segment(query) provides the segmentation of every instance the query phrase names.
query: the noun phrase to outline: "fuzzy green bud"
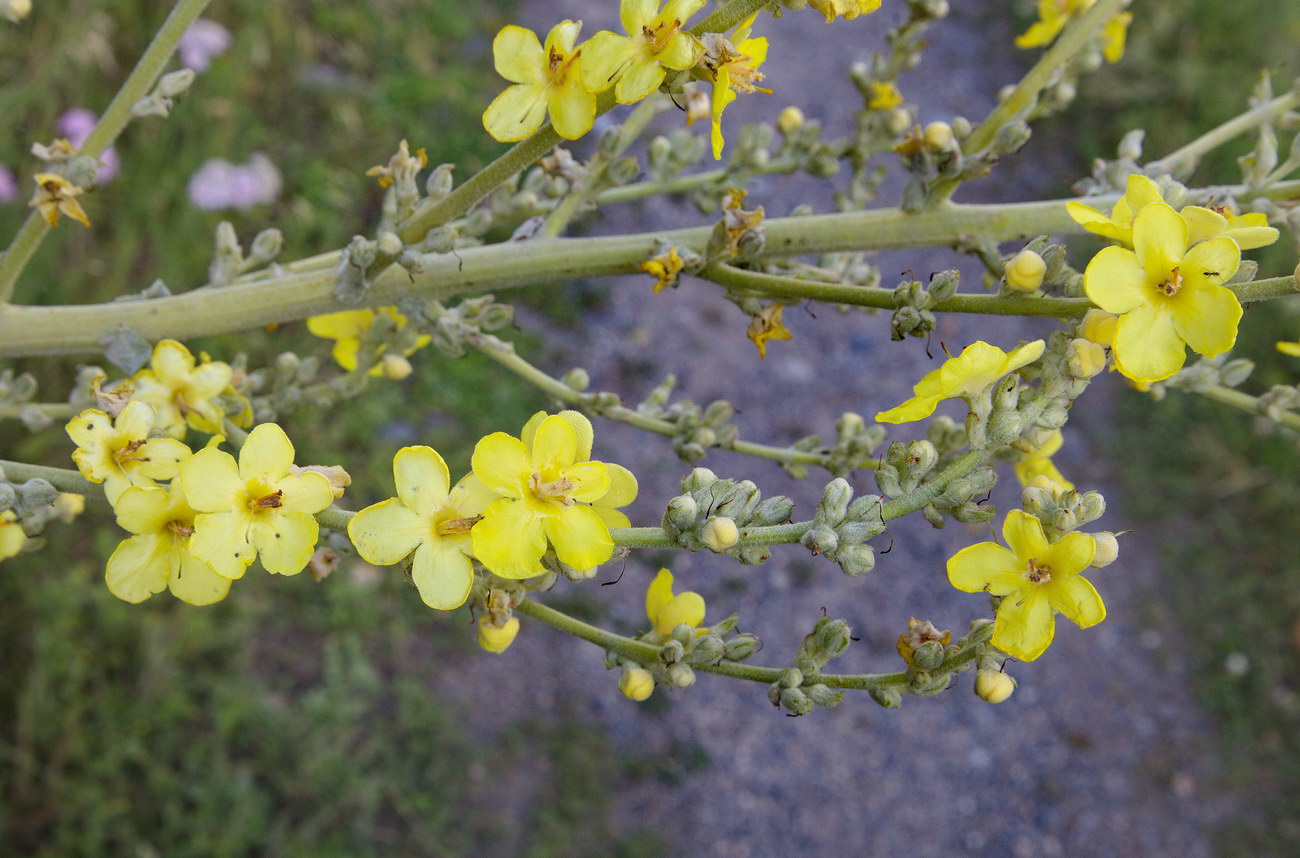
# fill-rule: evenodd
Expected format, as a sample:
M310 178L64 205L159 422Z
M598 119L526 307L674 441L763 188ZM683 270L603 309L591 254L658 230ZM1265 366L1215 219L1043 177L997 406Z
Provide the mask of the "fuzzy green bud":
M869 545L861 545L850 545L839 548L836 554L836 560L844 573L850 577L855 577L872 572L876 563L875 549Z
M824 708L832 708L842 703L844 691L836 691L824 684L819 683L808 687L805 691L808 697L816 706Z
M714 472L707 468L698 467L693 469L689 475L683 479L682 486L683 491L692 493L707 488L716 482L718 478Z
M802 685L804 678L803 672L796 668L785 668L778 677L777 684L782 688L793 688Z
M749 633L742 633L733 637L725 643L724 658L730 661L742 661L750 657L761 648L761 641L756 635Z
M755 510L751 522L760 526L781 524L790 521L794 506L792 499L785 496L774 496L762 501Z
M668 502L664 518L665 525L678 532L689 529L693 525L698 513L698 504L691 495L682 495L673 498Z
M926 640L912 650L912 664L917 670L930 671L936 669L943 663L945 656L945 649L943 644L936 640Z
M901 707L901 694L898 689L892 686L872 686L867 689L870 698L884 708L891 709L896 709Z
M660 648L659 657L662 662L670 665L682 661L685 655L685 649L681 642L675 639L670 639Z
M780 705L794 716L802 716L811 713L814 708L813 702L801 688L786 688L780 694Z
M834 555L839 545L837 533L827 525L817 525L804 533L800 541L803 546L809 549L813 555L823 554Z
M837 477L825 486L822 498L818 505L816 516L816 521L834 526L843 521L847 514L850 502L853 496L853 491L846 480Z
M714 664L722 658L725 652L725 646L722 640L715 635L704 635L696 638L688 649L685 658L686 663L694 666Z
M682 688L687 688L694 684L696 678L696 674L693 668L684 663L679 662L670 665L667 670L668 679L675 687Z

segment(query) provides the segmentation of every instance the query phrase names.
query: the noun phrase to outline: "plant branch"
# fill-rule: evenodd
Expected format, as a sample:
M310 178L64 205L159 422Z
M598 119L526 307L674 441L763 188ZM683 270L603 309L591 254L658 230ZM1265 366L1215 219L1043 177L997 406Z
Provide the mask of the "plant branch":
M1144 166L1143 171L1149 175L1158 175L1165 173L1187 175L1194 169L1203 155L1241 135L1271 121L1284 112L1300 104L1300 84L1290 91L1261 104L1236 116L1165 156Z
M1260 398L1223 385L1213 385L1206 387L1195 387L1192 391L1212 400L1258 416L1268 417L1280 425L1296 431L1300 431L1300 414L1293 411L1281 410L1275 416L1262 408Z

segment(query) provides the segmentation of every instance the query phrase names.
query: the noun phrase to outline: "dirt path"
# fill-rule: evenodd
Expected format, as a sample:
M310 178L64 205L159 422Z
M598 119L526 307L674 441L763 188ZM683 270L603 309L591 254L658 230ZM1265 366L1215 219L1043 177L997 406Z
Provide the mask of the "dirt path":
M1106 623L1084 633L1066 623L1043 659L1010 667L1022 686L1010 702L995 708L973 698L967 673L951 693L932 701L906 698L902 712L882 711L863 696L800 720L772 710L761 687L704 676L690 691L670 693L668 707L638 706L619 697L594 648L530 624L507 655L475 665L477 683L492 683L497 715L485 713L485 730L512 711L580 718L609 731L628 753L661 755L676 778L645 780L617 801L623 824L657 830L671 845L670 854L704 854L720 858L797 855L1208 856L1207 830L1230 809L1211 792L1213 728L1195 707L1168 631L1155 622L1162 582L1154 553L1130 537L1120 562L1094 577L1111 613ZM710 285L695 280L659 297L640 279L612 283L612 296L578 340L561 344L550 370L586 366L596 388L616 390L634 402L669 371L678 374L680 395L702 403L725 395L740 409L741 436L784 444L810 432L828 433L841 411L873 412L900 402L931 363L921 342L890 343L887 316L841 315L826 307L788 313L795 341L773 343L763 363L743 335L746 319ZM786 663L823 608L850 621L862 640L836 667L843 671L896 670L893 641L911 614L959 630L986 607L981 599L957 592L945 582L944 560L988 532L952 525L937 533L918 518L894 529L896 544L871 576L849 582L833 565L788 546L764 567L746 568L710 555L672 558L680 584L705 594L713 618L735 612L766 641L762 663ZM813 11L788 15L773 42L769 63L773 97L741 99L736 113L770 120L789 99L838 132L859 104L844 71L878 44L892 3L879 16L826 26ZM901 81L906 98L922 105L921 119L984 115L998 89L1018 76L1004 2L954 3L954 16L933 30L926 65ZM629 465L642 481L633 521L654 522L685 470L662 440L599 422L596 454ZM1082 166L1039 143L965 197L1005 201L1059 193ZM774 465L716 452L705 463L722 475L753 479L767 494L789 493L806 512L816 503L823 475L794 485ZM523 24L543 29L561 17L584 17L587 31L614 25L614 0L533 0L524 4ZM1048 331L1041 323L944 319L936 340L962 345L980 337L1002 346ZM643 591L659 558L636 557L618 586L586 589L608 605L615 622L637 623ZM596 232L705 222L693 209L659 202L610 212ZM886 286L904 269L926 272L960 264L975 282L976 270L946 251L931 250L881 257ZM749 198L782 215L810 192L824 212L825 189L772 181L754 186ZM517 679L542 663L556 666L556 683L520 685ZM1082 452L1061 463L1079 484L1107 489L1085 475ZM709 764L690 772L684 758L692 745L708 749ZM993 499L1003 511L1016 503L1008 472ZM1083 401L1104 400L1114 389L1102 382ZM1126 524L1113 512L1101 524L1122 530ZM902 427L890 437L917 437L917 427ZM1073 423L1066 433L1077 443L1086 431ZM859 477L854 487L873 492L870 478Z

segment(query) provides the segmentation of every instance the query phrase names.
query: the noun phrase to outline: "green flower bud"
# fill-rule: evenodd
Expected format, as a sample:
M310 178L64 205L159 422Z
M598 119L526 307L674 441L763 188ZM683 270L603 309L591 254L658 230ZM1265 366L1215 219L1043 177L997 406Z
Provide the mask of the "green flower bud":
M791 714L797 716L807 715L813 711L814 705L811 699L800 688L787 688L780 693L780 704Z
M741 633L726 641L724 656L727 661L742 661L750 657L761 648L761 641L756 635L749 633Z
M873 571L876 563L875 551L872 546L863 544L842 547L837 551L836 560L844 573L850 577L856 577Z
M878 704L884 708L891 709L896 709L901 707L901 693L896 687L890 686L871 686L867 690L870 697Z
M998 704L1009 698L1016 688L1016 683L1014 679L1003 672L992 670L981 670L978 674L974 686L975 694L982 699L992 704Z
M43 478L32 478L17 487L20 505L29 510L53 504L58 498L59 492L53 485Z
M667 674L671 684L678 688L687 688L694 684L696 677L695 671L687 664L678 662L670 665L667 670Z
M717 482L718 478L714 472L707 468L699 467L693 469L689 475L683 479L682 486L683 491L689 493L693 493L706 488Z
M1079 524L1077 516L1073 513L1066 509L1057 509L1052 515L1050 519L1050 523L1053 528L1062 532L1068 532L1074 530Z
M783 688L793 688L802 685L804 677L801 671L796 668L787 668L783 670L778 678L777 683Z
M912 651L912 663L917 670L928 671L936 669L942 664L945 658L945 649L943 644L936 640L929 640L921 643Z
M845 479L836 478L825 486L822 498L818 505L817 512L815 517L818 522L834 526L843 521L848 511L848 507L854 492Z
M928 302L929 306L948 300L957 292L961 272L955 269L948 269L935 274L932 278L930 284L930 297Z
M824 708L832 708L842 703L844 691L836 691L824 684L819 683L808 687L805 692L811 701L817 706Z
M250 248L251 255L255 260L270 261L275 259L283 249L284 239L280 230L272 228L260 231L255 237Z
M659 654L660 659L663 663L671 665L681 661L684 657L685 653L685 649L681 642L675 639L671 639L662 645Z
M434 202L439 201L450 193L453 188L453 172L456 165L449 163L439 165L432 170L426 179L425 188L427 196Z
M685 658L686 663L694 666L715 664L722 658L725 652L725 646L722 640L715 635L703 635L696 638L693 643L688 649Z
M1024 424L1024 418L1020 412L1011 410L995 412L990 419L987 430L987 434L991 443L999 445L1013 440L1019 436Z
M939 455L933 443L927 440L917 440L910 442L906 445L905 462L905 472L909 477L918 478L930 472L938 462Z
M814 556L820 554L834 555L838 546L838 538L834 530L825 525L818 525L804 533L800 541Z
M665 528L680 532L685 531L693 525L698 513L698 505L694 498L689 495L682 495L672 498L668 503L664 518Z
M382 231L378 236L376 244L376 248L378 252L390 257L396 257L402 252L404 245L400 237L390 231Z
M577 367L570 370L564 375L562 379L566 386L573 390L581 392L586 390L590 384L590 377L586 370L580 367Z
M851 642L851 629L845 620L840 619L819 622L819 628L814 632L816 645L819 651L824 654L827 660L840 656L847 650Z
M695 641L695 631L693 627L685 623L680 623L673 628L670 634L671 639L679 643L684 647L688 647Z
M1080 501L1078 513L1082 523L1096 520L1104 515L1106 508L1105 498L1098 492L1094 491L1088 491L1083 494Z
M785 523L790 520L794 506L790 498L783 496L775 496L762 501L755 510L751 522L756 525L765 526Z

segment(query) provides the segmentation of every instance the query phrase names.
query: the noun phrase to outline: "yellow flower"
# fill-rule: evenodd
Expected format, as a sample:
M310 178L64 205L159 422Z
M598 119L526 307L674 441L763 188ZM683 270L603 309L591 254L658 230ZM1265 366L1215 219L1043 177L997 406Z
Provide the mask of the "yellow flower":
M0 561L17 555L23 547L27 538L21 525L12 511L6 510L0 513Z
M894 82L873 82L869 84L871 92L871 96L867 104L868 108L875 110L890 110L903 104L904 99Z
M76 197L85 192L83 189L73 185L59 175L50 173L37 173L34 177L37 186L37 190L28 205L37 209L51 227L57 227L61 213L89 228L90 224L87 216Z
M566 19L551 29L544 48L533 31L513 25L505 26L494 39L493 48L495 67L500 75L515 85L508 87L493 100L483 114L484 127L493 138L505 142L521 140L539 129L549 110L555 131L565 139L577 139L592 128L596 110L596 97L583 83L582 77L586 60L578 62L587 47L574 47L582 23Z
M503 652L512 644L516 637L520 626L518 618L512 616L501 626L495 625L490 617L485 615L478 620L477 626L478 630L477 639L481 648L488 652L498 654Z
M629 469L617 463L605 462L605 466L609 479L609 490L591 503L591 509L610 529L631 527L630 519L616 508L628 506L636 499L639 489L638 481ZM563 410L557 414L571 425L578 439L578 458L583 460L590 459L594 433L591 422L581 413L573 410ZM532 449L538 428L549 415L544 411L539 411L528 420L520 432L520 439L526 447Z
M1190 246L1222 235L1234 240L1242 251L1270 245L1279 239L1279 230L1268 225L1267 216L1262 213L1249 213L1234 216L1229 209L1222 207L1184 206L1179 213L1187 223L1189 231L1188 240Z
M1242 309L1235 295L1221 284L1233 276L1240 262L1240 249L1234 240L1222 236L1204 241L1188 249L1188 223L1166 203L1151 203L1138 212L1133 229L1135 251L1111 246L1098 253L1085 269L1084 286L1088 297L1104 311L1118 315L1113 350L1118 369L1126 376L1138 382L1155 382L1172 376L1184 365L1186 346L1210 358L1234 346Z
M614 545L607 525L590 504L610 492L611 480L606 464L590 460L590 423L579 414L572 418L551 415L538 423L531 445L500 431L478 441L472 457L473 474L489 489L503 496L485 509L483 518L471 532L474 556L492 572L504 578L523 579L543 573L541 561L549 539L559 560L580 571L593 568L610 559ZM585 433L575 431L573 422L585 423Z
M265 423L253 428L240 451L238 460L212 445L198 452L186 462L179 476L192 507L200 513L195 520L196 529L191 545L191 551L223 577L240 578L259 554L264 568L272 574L294 575L301 571L310 559L319 531L314 515L329 506L334 496L328 478L314 470L292 475L294 448L282 429L274 423Z
M666 252L655 256L640 265L639 269L656 278L653 293L658 294L665 288L674 285L677 281L684 264L675 247L670 247Z
M985 591L1003 598L996 616L992 645L1024 662L1037 659L1053 640L1056 612L1060 612L1084 629L1105 620L1106 608L1092 584L1080 574L1092 561L1096 545L1089 535L1073 531L1050 545L1047 541L1040 520L1020 510L1012 510L1004 520L1003 535L1009 548L990 541L963 548L947 562L949 581L959 590L971 593Z
M951 357L940 367L927 374L914 388L914 397L893 408L875 415L875 421L895 424L915 421L931 416L941 400L958 397L969 398L992 386L1003 377L1038 359L1044 350L1045 341L1037 340L1014 349L1010 353L981 341L971 344L957 357Z
M1018 48L1044 47L1051 44L1071 19L1086 12L1096 0L1039 0L1038 7L1039 20L1014 41ZM1112 17L1104 27L1102 32L1103 54L1108 62L1115 63L1122 57L1125 47L1127 29L1132 19L1131 13L1123 12Z
M207 359L196 366L195 358L182 343L167 338L155 346L149 368L140 371L131 382L135 388L131 398L150 403L157 411L156 426L165 434L178 439L184 439L187 425L199 431L214 434L222 434L224 411L214 400L230 388L233 371L228 364ZM241 416L251 419L251 413L245 413Z
M697 593L689 591L674 595L673 590L674 577L668 569L661 568L647 590L645 603L647 616L656 635L666 637L681 623L695 630L703 623L706 611L705 600Z
M366 171L365 176L375 177L378 185L383 188L391 187L396 181L407 180L413 181L418 172L428 164L426 149L420 148L412 156L406 139L400 141L398 149L387 164L373 166Z
M154 486L156 480L168 480L176 476L183 462L191 456L191 450L182 442L169 438L149 438L155 419L155 407L140 401L130 401L115 421L102 411L91 409L82 412L67 424L66 431L77 447L72 457L82 475L91 482L104 484L105 495L111 503L129 486Z
M793 335L783 324L782 318L783 310L783 304L770 304L758 314L753 316L747 330L746 334L760 352L760 358L765 360L768 340L791 340Z
M870 14L880 8L881 0L810 0L809 5L824 15L826 22L833 22L837 16L850 21L860 15Z
M411 576L424 602L434 609L453 610L465 603L473 583L470 530L486 507L497 498L470 475L451 488L446 463L436 451L424 445L400 449L392 461L397 496L359 511L348 523L348 534L363 559L377 565L392 565L411 555Z
M624 667L618 683L620 692L627 698L637 702L642 702L651 696L655 687L654 677L649 671L641 667Z
M1135 217L1146 205L1164 201L1157 184L1147 176L1135 173L1128 176L1125 195L1117 202L1109 216L1090 206L1074 201L1066 202L1067 213L1076 222L1090 232L1119 242L1127 247L1133 247L1133 226Z
M1088 310L1080 323L1078 331L1079 336L1083 338L1108 348L1112 346L1114 339L1118 317L1096 308Z
M704 5L705 0L668 0L660 10L660 0L620 0L620 19L627 36L620 36L610 31L599 31L585 44L582 71L583 84L594 94L614 86L616 100L623 104L638 102L659 88L666 76L666 69L687 70L699 61L704 49L694 37L682 29L683 24Z
M1027 486L1035 477L1043 476L1067 490L1074 489L1074 484L1066 479L1051 460L1052 456L1062 448L1063 436L1061 430L1055 430L1049 434L1046 440L1037 448L1014 465L1014 471L1022 486Z
M1300 341L1280 341L1275 344L1278 351L1291 356L1300 357Z
M231 580L218 574L191 551L196 513L187 502L180 480L174 480L168 489L157 487L131 487L124 491L113 505L118 524L133 535L119 544L108 560L105 579L109 590L114 596L131 603L139 603L168 588L176 598L193 605L206 605L221 601L229 592Z
M705 63L714 76L711 104L711 142L713 157L719 161L724 145L724 140L721 128L721 116L726 107L735 100L737 90L747 93L761 92L770 94L771 90L756 86L765 77L758 69L766 59L768 47L766 38L747 38L758 13L755 13L737 26L729 40L716 33L706 44Z
M350 372L357 368L362 337L369 331L377 319L382 316L390 320L399 331L406 327L408 320L394 307L378 307L379 308L339 312L311 317L306 321L309 332L318 337L337 340L331 352L335 360L342 368ZM404 354L409 355L429 344L431 338L422 334ZM369 371L370 375L378 377L384 374L383 360L377 360ZM382 354L382 346L376 354Z

